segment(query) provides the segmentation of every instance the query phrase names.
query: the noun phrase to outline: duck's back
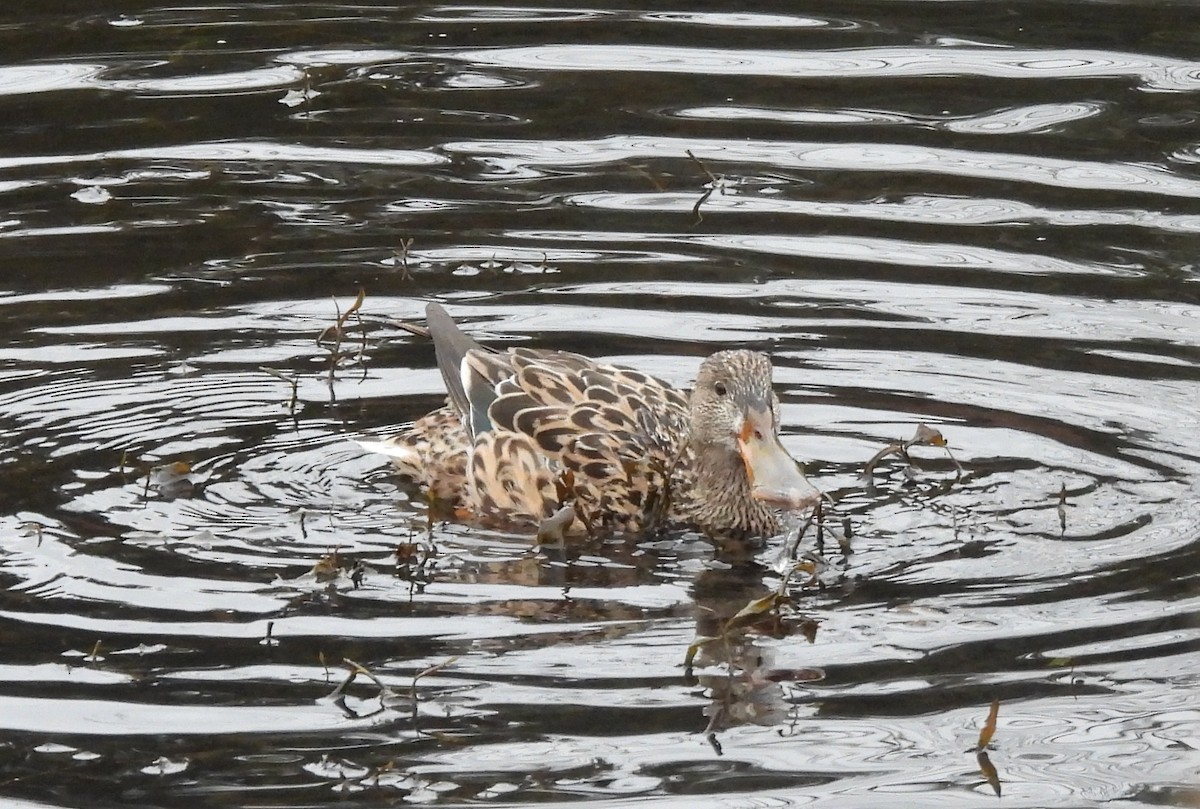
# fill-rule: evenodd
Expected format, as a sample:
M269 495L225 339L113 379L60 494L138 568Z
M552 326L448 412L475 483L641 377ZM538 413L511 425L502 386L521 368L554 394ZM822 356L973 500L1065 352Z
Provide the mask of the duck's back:
M393 456L399 469L429 490L484 519L535 521L548 517L562 505L572 502L580 519L596 530L642 531L665 519L671 507L670 482L687 438L687 402L685 395L665 382L638 371L600 363L574 353L520 348L499 352L483 349L431 306L430 326L450 394L448 406L419 419L409 431L393 440Z
M484 513L521 513L545 518L566 501L574 501L577 514L594 528L636 531L649 527L665 515L669 477L686 434L687 399L674 387L638 371L601 364L575 354L518 349L488 358L495 364L500 359L511 371L496 387L497 396L487 408L491 429L476 437L471 467L474 487ZM537 475L540 501L530 502L521 486L513 486L512 474L495 473L507 466L519 470L518 476Z

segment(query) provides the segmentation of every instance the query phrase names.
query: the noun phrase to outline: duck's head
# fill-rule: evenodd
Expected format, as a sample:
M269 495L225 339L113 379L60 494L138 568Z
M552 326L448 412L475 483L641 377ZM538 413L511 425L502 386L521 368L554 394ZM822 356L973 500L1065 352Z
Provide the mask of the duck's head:
M691 397L691 442L703 461L730 470L742 468L753 499L777 506L798 507L807 503L814 490L804 477L796 462L783 447L779 438L779 401L772 388L772 366L766 354L744 350L731 350L714 353L701 365Z

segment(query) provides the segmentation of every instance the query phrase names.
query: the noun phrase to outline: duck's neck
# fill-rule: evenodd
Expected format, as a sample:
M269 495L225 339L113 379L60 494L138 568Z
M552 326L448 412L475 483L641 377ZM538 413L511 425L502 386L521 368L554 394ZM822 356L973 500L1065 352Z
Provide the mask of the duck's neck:
M692 448L696 455L693 518L697 527L711 536L736 538L757 537L770 537L779 531L778 521L773 510L751 496L751 486L742 458L734 451L719 444Z

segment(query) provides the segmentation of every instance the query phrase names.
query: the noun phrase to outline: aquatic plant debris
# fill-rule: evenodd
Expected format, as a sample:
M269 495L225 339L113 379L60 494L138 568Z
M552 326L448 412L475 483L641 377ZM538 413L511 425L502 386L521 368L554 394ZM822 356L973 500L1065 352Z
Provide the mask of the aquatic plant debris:
M399 246L399 250L395 252L393 259L393 265L399 264L401 271L401 279L409 281L415 280L410 270L409 259L409 252L414 240L412 237L400 240Z
M980 731L976 751L982 751L987 747L995 733L1000 702L997 697L992 703L987 717L983 726Z
M287 405L289 413L294 416L298 401L298 386L299 382L297 378L286 374L278 370L263 366L259 366L259 370L277 378L289 384L291 388L291 395Z
M188 462L182 460L150 467L147 473L143 495L143 499L148 499L152 487L165 501L189 496L193 493L195 481L192 476L193 468Z
M998 772L996 768L990 760L987 751L983 750L979 750L976 754L977 763L981 773L989 785L991 786L997 797L1001 797L1001 785Z
M703 222L703 217L700 211L701 207L711 196L715 191L723 195L729 184L724 176L718 176L708 169L706 164L689 149L684 151L687 157L697 164L707 176L709 181L706 185L704 191L693 207L692 212L693 217L692 228Z
M345 689L361 674L371 680L379 689L377 696L380 702L379 711L386 710L402 700L409 706L415 720L418 714L418 680L440 671L456 662L460 657L452 656L417 673L413 677L407 694L401 694L385 683L365 666L349 658L343 658L343 662L349 669L347 676L326 698L338 704L349 716L357 716L345 703Z
M345 334L345 326L351 315L355 317L362 334L361 342L357 355L357 363L362 367L365 380L366 368L364 362L367 344L367 330L362 320L360 311L365 299L365 288L360 288L358 295L349 308L342 312L335 297L333 301L337 316L334 324L325 327L316 338L317 345L326 349L329 353L329 360L327 384L331 405L336 401L334 386L337 370L342 360L342 344Z
M878 462L889 455L896 455L904 461L906 474L911 474L914 464L909 454L909 448L917 446L930 446L944 449L956 469L956 479L963 477L966 472L951 452L947 441L939 431L923 423L919 423L913 437L909 440L887 445L876 453L867 463L862 474L864 486L871 487L874 470Z

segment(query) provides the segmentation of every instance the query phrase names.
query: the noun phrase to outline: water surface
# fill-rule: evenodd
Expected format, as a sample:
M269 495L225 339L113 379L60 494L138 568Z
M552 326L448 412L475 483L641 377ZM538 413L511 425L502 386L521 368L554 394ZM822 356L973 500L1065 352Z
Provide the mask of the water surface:
M302 5L8 4L0 14L0 431L0 795L16 806L431 804L441 806L989 806L1028 807L1196 806L1200 739L1200 409L1199 11L1184 3L1066 1L1031 5L859 1L762 8ZM353 441L420 416L445 396L430 346L395 325L438 299L485 343L563 348L641 367L686 387L706 353L747 346L772 354L787 445L852 526L848 550L826 533L817 577L792 576L780 609L686 655L746 605L781 587L780 540L740 561L691 534L595 541L564 551L534 548L529 537L433 521L424 502ZM941 431L951 448L912 447L912 467L890 454L861 476L876 452L912 437L920 423ZM973 752L993 700L1001 702L987 760ZM365 293L338 342L329 328Z

